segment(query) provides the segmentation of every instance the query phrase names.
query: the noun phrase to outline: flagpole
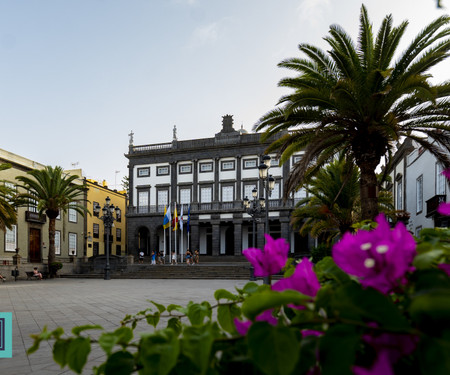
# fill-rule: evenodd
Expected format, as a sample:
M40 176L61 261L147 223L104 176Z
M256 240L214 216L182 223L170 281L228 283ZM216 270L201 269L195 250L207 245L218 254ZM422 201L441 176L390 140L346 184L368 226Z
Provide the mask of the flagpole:
M174 220L174 225L175 231L174 229L175 247L175 254L176 258L178 257L177 244L177 234L176 236L177 221L178 217L176 216L178 215L177 210L177 206L176 208L177 203L175 201L175 209L174 211L176 215L175 216Z
M169 226L169 256L170 264L172 261L172 253L171 236L171 232L172 232L171 228L172 222L172 218L170 218L169 221L170 225ZM171 207L171 202L169 205L170 209Z

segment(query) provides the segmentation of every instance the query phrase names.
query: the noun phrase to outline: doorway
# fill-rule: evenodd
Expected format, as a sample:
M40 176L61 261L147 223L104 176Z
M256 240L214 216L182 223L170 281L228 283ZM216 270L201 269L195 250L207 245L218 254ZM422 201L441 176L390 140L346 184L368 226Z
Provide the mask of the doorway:
M30 228L29 241L29 261L33 263L39 263L42 261L41 252L41 230L39 229L34 228Z

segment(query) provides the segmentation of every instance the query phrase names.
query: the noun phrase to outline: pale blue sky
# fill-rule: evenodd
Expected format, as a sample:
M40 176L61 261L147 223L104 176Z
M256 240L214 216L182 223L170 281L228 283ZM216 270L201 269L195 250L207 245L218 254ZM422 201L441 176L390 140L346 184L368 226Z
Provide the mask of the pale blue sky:
M0 0L0 121L2 132L0 147L41 163L70 169L76 162L87 178L106 179L111 187L129 173L127 167L128 133L133 129L135 145L172 141L172 127L177 124L179 140L211 137L221 129L221 115L233 114L236 129L242 124L249 131L261 115L273 108L284 90L277 87L279 79L291 73L276 67L282 59L299 55L297 45L304 42L326 47L322 39L327 33L330 24L341 24L356 40L361 1L350 0L104 0ZM384 15L392 12L395 25L406 19L410 20L406 41L430 21L448 11L436 9L434 0L366 0L366 4L376 31ZM449 63L447 59L435 73L438 82L448 79ZM450 0L442 0L443 5L449 7Z

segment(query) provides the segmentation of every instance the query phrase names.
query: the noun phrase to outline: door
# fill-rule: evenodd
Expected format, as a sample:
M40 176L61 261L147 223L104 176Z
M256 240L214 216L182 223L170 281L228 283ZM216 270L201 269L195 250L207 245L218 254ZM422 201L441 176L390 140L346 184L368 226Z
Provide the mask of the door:
M40 248L41 240L41 230L39 229L34 228L30 228L29 247L29 256L30 262L36 263L40 263L42 261L41 254L41 246Z

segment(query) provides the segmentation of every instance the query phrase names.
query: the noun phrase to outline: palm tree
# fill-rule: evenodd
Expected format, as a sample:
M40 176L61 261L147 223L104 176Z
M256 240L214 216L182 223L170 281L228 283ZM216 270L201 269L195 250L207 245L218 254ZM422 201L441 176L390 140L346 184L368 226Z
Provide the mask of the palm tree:
M31 176L18 176L15 178L23 183L22 187L28 191L17 195L21 205L37 204L39 214L46 214L49 219L49 244L48 263L50 272L50 266L55 260L55 221L61 211L66 212L69 208L74 210L84 216L87 210L83 203L85 202L84 195L85 186L73 183L79 176L66 174L60 166L55 167L47 166L41 170L34 169L26 173Z
M376 168L385 156L392 155L396 142L403 137L409 137L431 152L446 168L450 167L450 124L450 82L434 85L430 81L428 70L448 57L450 45L448 24L450 20L449 16L442 16L431 23L420 32L394 63L393 58L407 25L406 21L394 28L391 14L385 17L375 38L366 8L362 5L360 17L360 30L357 46L341 27L333 25L325 39L331 48L326 52L310 44L300 44L299 49L308 57L304 58L293 58L282 61L279 66L293 70L299 74L295 77L282 79L278 85L295 90L280 99L278 107L264 115L255 126L255 130L264 130L262 141L268 140L272 136L279 136L266 151L278 150L280 161L285 163L295 151L304 150L303 157L295 165L286 183L285 192L286 197L338 153L343 150L349 159L355 162L361 172L360 187L362 219L372 219L378 214Z
M301 235L309 234L328 245L341 236L346 232L354 230L353 225L361 220L361 202L359 192L359 185L360 173L358 167L341 155L340 158L334 160L310 179L305 187L308 196L300 200L296 205L291 217L291 224L298 229ZM384 212L391 220L395 220L395 213L391 195L388 191L382 190L379 196L379 209Z
M4 231L6 228L11 229L13 225L17 222L17 215L15 207L13 203L12 204L15 193L15 190L9 187L5 184L0 184L0 229ZM11 164L0 164L0 171L5 170L11 168Z

